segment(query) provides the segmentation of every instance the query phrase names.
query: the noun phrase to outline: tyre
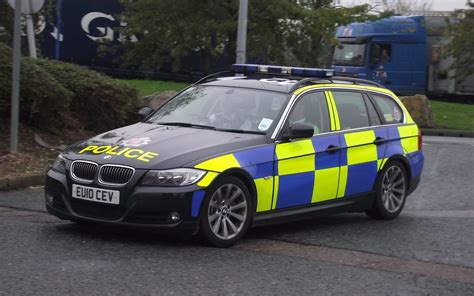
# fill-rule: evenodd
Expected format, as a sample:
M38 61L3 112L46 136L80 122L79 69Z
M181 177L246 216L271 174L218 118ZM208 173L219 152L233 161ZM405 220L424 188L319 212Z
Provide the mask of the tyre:
M229 247L235 244L246 232L251 222L254 208L250 192L243 182L239 179L235 177L230 176L224 178L211 186L207 193L201 209L200 226L200 234L207 243L213 246L220 247Z
M398 161L391 161L383 169L380 174L375 187L375 194L376 194L374 202L372 206L366 213L369 217L380 219L392 219L398 216L403 209L406 199L408 187L407 174L405 169L402 163Z

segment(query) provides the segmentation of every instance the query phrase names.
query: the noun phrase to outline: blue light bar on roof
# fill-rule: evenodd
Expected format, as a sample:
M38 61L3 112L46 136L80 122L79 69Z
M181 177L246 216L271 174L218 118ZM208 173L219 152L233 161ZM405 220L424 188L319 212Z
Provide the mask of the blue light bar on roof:
M269 74L286 75L302 77L311 77L326 78L334 76L334 70L330 69L314 68L292 67L278 66L267 65L248 64L232 64L232 71L248 74L256 73L265 74Z

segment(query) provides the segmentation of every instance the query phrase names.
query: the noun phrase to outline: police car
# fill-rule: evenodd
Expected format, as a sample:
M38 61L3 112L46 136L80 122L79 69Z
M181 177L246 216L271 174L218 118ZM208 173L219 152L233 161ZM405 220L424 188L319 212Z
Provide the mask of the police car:
M232 71L207 76L178 94L157 110L146 108L139 111L144 118L141 122L107 132L69 147L58 157L47 174L45 190L46 207L52 215L72 221L163 228L199 232L208 243L222 247L231 246L245 234L249 227L342 212L364 212L373 218L392 219L399 215L409 194L418 186L424 162L421 133L400 100L390 91L371 81L333 76L333 70L306 68L235 64Z

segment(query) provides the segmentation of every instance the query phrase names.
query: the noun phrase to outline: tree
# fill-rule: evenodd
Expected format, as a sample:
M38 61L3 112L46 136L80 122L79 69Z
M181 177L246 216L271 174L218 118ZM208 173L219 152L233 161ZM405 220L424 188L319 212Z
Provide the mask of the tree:
M354 22L362 22L377 19L379 16L370 13L370 6L366 4L349 7L334 6L332 0L300 0L300 9L299 18L295 24L296 28L292 29L298 33L289 35L289 42L292 52L297 58L301 66L328 66L330 62L330 55L332 55L332 48L337 42L334 36L335 31L338 26Z
M125 10L120 17L128 25L121 30L127 36L135 35L139 37L140 42L127 42L119 49L122 66L135 66L141 69L161 69L172 66L173 70L183 69L183 62L191 56L200 58L201 68L208 72L214 70L218 64L234 62L238 11L238 0L206 0L202 1L184 0L179 1L165 0L137 0L133 1L122 0ZM257 0L249 2L249 19L247 39L247 60L251 62L289 64L307 66L317 66L328 62L321 58L328 47L334 43L334 33L337 26L356 21L362 21L374 19L376 15L369 13L370 7L366 5L360 5L349 8L333 6L333 0Z
M0 43L10 44L12 39L12 35L13 27L12 29L13 21L13 11L7 3L8 2L0 0Z
M405 14L412 11L430 11L433 4L433 0L376 0L372 0L372 8L376 10L386 11L390 11L396 14Z
M462 80L468 76L474 74L474 52L473 42L474 38L474 9L473 8L461 12L466 16L457 23L450 24L449 29L452 38L447 48L447 55L455 57L452 68L456 70L456 77Z

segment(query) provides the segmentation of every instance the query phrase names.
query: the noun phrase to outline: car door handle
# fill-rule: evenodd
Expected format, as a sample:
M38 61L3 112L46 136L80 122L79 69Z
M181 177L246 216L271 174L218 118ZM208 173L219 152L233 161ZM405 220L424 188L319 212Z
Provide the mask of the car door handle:
M326 148L325 152L326 152L332 153L337 151L341 148L339 146L331 145L330 145Z
M376 137L376 138L373 142L373 144L379 145L385 143L386 141L387 140L381 137Z

